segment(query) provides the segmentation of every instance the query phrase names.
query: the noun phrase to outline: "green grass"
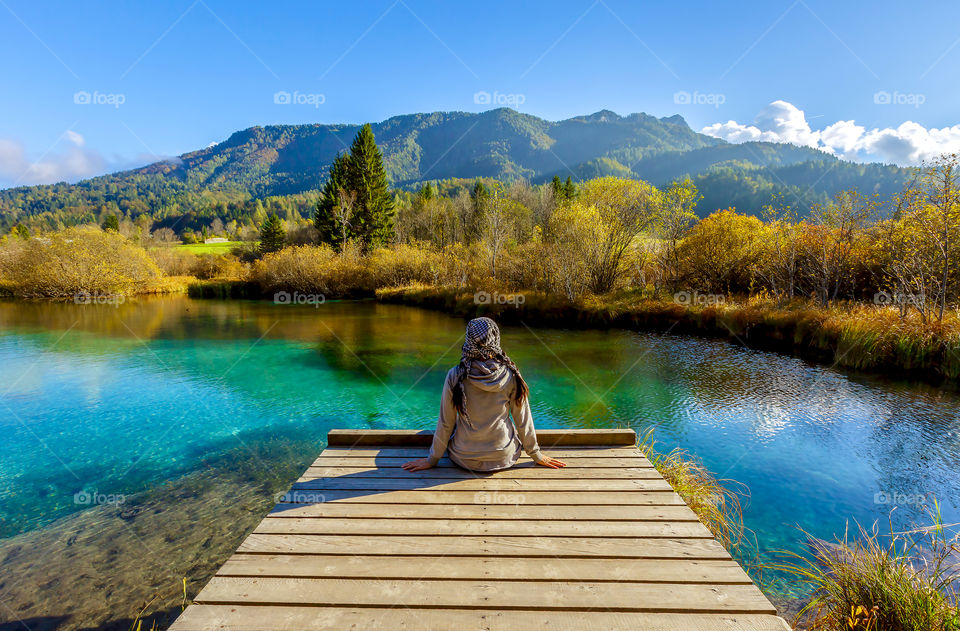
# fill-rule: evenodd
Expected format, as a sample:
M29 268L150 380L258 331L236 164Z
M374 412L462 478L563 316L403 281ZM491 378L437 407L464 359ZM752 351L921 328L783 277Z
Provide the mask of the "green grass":
M241 246L243 242L237 241L231 241L223 243L214 243L208 244L204 243L188 244L182 244L175 246L176 248L196 254L209 254L216 255L229 254L233 248Z
M745 534L740 497L748 494L746 487L734 481L717 479L694 455L680 448L675 448L666 453L656 450L652 427L639 437L637 446L655 468L674 489L724 547L732 553L738 549L744 541Z
M813 599L799 614L798 626L814 631L844 629L855 631L957 631L960 627L960 610L957 606L958 582L956 556L960 550L957 539L949 536L940 518L939 504L935 504L932 526L882 537L875 528L869 531L861 527L854 536L847 535L835 542L812 540L809 555L787 554L793 561L769 567L791 574L813 590Z

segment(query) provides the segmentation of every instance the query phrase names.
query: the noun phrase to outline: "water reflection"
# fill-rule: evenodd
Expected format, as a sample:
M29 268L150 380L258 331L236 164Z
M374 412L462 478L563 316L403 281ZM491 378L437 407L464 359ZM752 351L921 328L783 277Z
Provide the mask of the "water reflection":
M436 312L370 302L327 303L319 308L251 302L194 301L183 297L161 297L114 306L0 302L0 428L6 440L0 447L0 536L42 538L57 519L95 510L74 502L78 491L137 494L205 472L214 474L233 463L257 472L236 484L248 489L278 465L262 447L277 437L290 436L291 461L306 462L317 453L328 428L433 428L443 376L458 359L464 320ZM824 538L842 532L848 519L885 522L895 500L933 493L942 501L945 520L960 522L960 421L957 395L933 388L847 374L791 358L739 348L718 341L617 331L534 330L521 325L503 328L504 346L531 384L534 415L539 427L654 427L664 449L678 444L693 451L715 472L747 484L752 494L744 516L764 551L796 547L802 536L797 527ZM904 502L894 513L896 523L903 526L924 518L924 505ZM210 516L183 515L183 529ZM180 559L203 554L201 549L173 552Z

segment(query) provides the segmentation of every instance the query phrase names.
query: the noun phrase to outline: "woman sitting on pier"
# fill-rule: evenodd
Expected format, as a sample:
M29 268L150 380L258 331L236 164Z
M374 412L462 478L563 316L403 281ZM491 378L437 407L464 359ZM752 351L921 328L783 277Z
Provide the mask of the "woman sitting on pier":
M518 460L522 449L539 465L554 468L564 467L565 463L540 453L528 399L529 390L516 365L501 349L499 328L490 318L482 317L468 322L460 363L448 372L442 393L439 417L429 457L402 464L405 471L416 472L434 467L446 450L453 462L466 469L485 473L511 468Z

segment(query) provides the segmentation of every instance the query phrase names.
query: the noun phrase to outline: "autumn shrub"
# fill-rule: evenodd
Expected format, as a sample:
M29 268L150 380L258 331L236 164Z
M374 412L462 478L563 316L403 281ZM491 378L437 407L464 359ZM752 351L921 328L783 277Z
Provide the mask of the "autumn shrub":
M0 271L9 290L16 296L32 298L55 298L76 296L80 294L101 295L130 294L145 290L161 275L161 271L144 249L118 234L93 227L74 227L39 238L34 238L15 244L5 244L0 259Z
M678 247L681 276L690 288L717 293L746 293L753 287L757 266L762 254L762 240L764 224L757 218L740 214L730 208L712 214L695 225Z
M362 257L358 249L348 243L343 252L338 253L328 246L294 246L266 255L253 266L249 280L258 284L265 293L280 291L294 291L319 294L330 297L353 295L363 288L365 281L365 270Z
M190 251L172 246L162 246L149 249L147 252L150 257L164 274L170 276L183 276L192 275L192 269L198 257L199 256Z
M424 243L411 245L400 244L389 247L377 248L364 259L366 270L366 288L373 289L384 287L401 286L419 283L435 283L440 275L440 268L443 264L443 256Z

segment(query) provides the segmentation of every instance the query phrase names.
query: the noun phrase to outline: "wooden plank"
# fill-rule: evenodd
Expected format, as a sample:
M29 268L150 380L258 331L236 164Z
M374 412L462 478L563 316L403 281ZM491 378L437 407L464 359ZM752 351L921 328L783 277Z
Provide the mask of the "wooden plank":
M328 432L327 443L331 446L359 447L364 446L429 446L433 438L433 432L428 430L377 430L333 429ZM541 447L580 445L631 446L636 445L636 432L631 429L565 429L563 430L536 430L537 440Z
M528 478L547 479L567 479L571 478L590 479L660 479L663 477L655 469L643 467L613 468L569 468L553 469L545 467L514 468L487 474L482 474L454 467L434 468L412 473L397 467L314 467L310 466L303 475L315 478L324 477L330 478L346 476L368 478L442 479L524 479Z
M415 608L458 607L479 610L500 610L575 611L590 609L617 611L706 613L721 612L772 614L777 612L754 585L721 585L618 583L613 587L608 583L588 582L450 581L425 579L416 581L384 579L272 578L227 577L215 576L197 596L195 602L209 604L340 606L405 607Z
M376 458L353 458L320 456L310 465L317 467L359 467L398 468L411 458L380 457ZM641 456L606 458L581 458L566 460L566 469L587 468L652 468L647 459ZM547 469L534 464L527 456L522 456L514 468L524 468ZM453 468L462 469L445 456L439 461L437 466L441 468Z
M750 578L736 562L731 560L609 559L585 558L566 559L556 563L546 563L540 558L506 557L377 556L357 555L281 555L235 554L220 568L219 576L251 576L395 579L502 580L553 580L612 582L750 584Z
M574 505L562 506L540 505L501 505L491 504L445 505L437 504L401 505L328 502L329 503L277 504L270 513L269 517L296 518L387 518L401 520L430 519L476 519L495 520L538 519L556 521L600 520L621 521L698 521L697 517L687 505L655 506L590 506Z
M566 479L502 479L480 478L451 479L433 478L389 478L385 479L361 477L317 477L307 475L298 479L292 486L293 490L308 489L329 490L421 490L511 492L544 491L579 491L586 492L605 491L610 492L615 491L627 493L642 491L656 491L673 492L672 486L663 479L617 479L611 480L577 479L572 475Z
M345 457L389 457L416 458L427 457L430 449L422 447L360 447L356 448L342 447L328 447L322 451L321 456ZM606 457L625 457L643 455L638 449L633 447L585 446L575 447L553 448L544 451L557 458Z
M632 492L572 491L457 491L435 490L402 491L294 489L277 499L283 503L307 503L340 502L394 504L488 504L521 505L684 505L683 501L674 491L636 491Z
M539 520L476 520L430 519L406 520L368 518L328 519L304 518L278 518L267 516L253 532L261 534L361 535L416 535L421 536L452 535L543 536L583 537L712 538L710 531L700 523L688 521L680 522L653 521L641 522L579 521L554 522Z
M454 628L470 631L571 631L790 631L788 625L781 619L772 615L750 614L692 614L584 611L574 613L545 611L473 611L461 609L409 609L401 608L313 607L207 605L195 604L187 608L170 629L174 631L287 631L294 629L369 631L449 631Z
M731 559L725 549L713 539L689 538L656 539L640 538L465 536L406 536L274 535L253 533L238 547L238 552L268 554L345 554L390 555L508 556L546 557L551 558L578 557L704 559Z
M537 432L549 455L566 460L569 466L559 470L537 467L526 455L513 469L482 475L459 468L445 457L436 468L412 474L399 468L403 463L426 455L432 432L382 431L331 431L329 446L222 567L171 630L374 629L515 629L519 626L546 631L643 629L657 631L785 631L789 629L749 578L635 446L633 431L568 430Z

